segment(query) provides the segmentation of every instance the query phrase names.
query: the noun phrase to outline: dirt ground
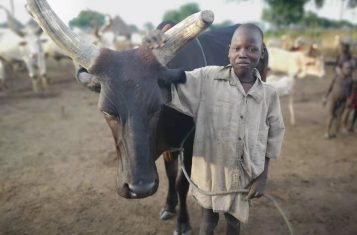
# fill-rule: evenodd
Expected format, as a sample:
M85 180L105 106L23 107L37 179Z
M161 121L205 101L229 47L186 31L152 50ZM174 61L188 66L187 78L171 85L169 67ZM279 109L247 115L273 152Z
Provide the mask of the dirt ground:
M23 72L9 84L11 92L0 92L0 234L128 234L163 235L172 234L176 221L159 221L159 213L165 201L167 184L162 159L157 161L161 183L158 192L150 198L137 200L128 200L117 196L115 188L115 178L116 174L114 146L110 131L96 106L97 94L88 91L77 83L72 77L73 69L69 63L56 64L52 63L49 69L49 76L52 80L50 93L46 95L33 95L30 83ZM287 127L281 158L271 163L267 192L275 196L288 215L297 235L325 235L329 234L350 235L357 234L357 143L357 134L342 134L332 141L323 139L327 111L321 104L320 100L332 77L324 80L315 79L298 81L296 87L296 127L288 124L287 99L282 98L282 105ZM288 230L280 215L270 202L264 198L253 202L249 223L243 225L241 234L246 235L262 234L267 235L288 234ZM189 207L193 232L197 235L200 219L200 209L189 196ZM224 234L225 223L222 215L216 234Z

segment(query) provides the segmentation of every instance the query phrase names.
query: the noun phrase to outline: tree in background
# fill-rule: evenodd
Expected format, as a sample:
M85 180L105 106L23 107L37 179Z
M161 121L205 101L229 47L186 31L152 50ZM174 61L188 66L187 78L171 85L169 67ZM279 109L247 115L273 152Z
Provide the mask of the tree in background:
M132 24L128 25L128 26L131 32L135 33L139 32L139 29L135 24Z
M103 25L105 21L105 15L99 12L91 10L84 10L80 12L78 16L72 19L69 23L70 27L73 27L86 28L98 26L99 27Z
M146 22L143 26L145 31L149 32L154 30L155 28L156 27L152 24L154 23L148 22Z
M165 13L163 17L163 21L172 21L176 23L180 22L181 21L192 14L193 14L200 11L200 9L197 3L189 3L182 6L177 10L170 10Z
M164 21L172 21L176 23L180 22L181 21L187 17L195 13L200 11L200 8L198 4L194 3L189 3L184 5L183 5L177 10L170 10L164 13L163 20ZM210 25L209 29L217 29L223 27L229 26L233 24L230 20L226 20L222 22Z
M233 22L229 20L226 20L220 23L212 24L208 27L212 30L217 29L224 27L230 26L234 24Z
M312 12L306 12L301 20L301 24L307 27L312 27L331 28L337 28L345 26L349 27L353 27L353 24L347 21L343 20L337 20L339 21L329 19L322 17L316 16L318 15Z
M280 0L266 0L264 1L268 4L268 8L263 11L262 19L267 21L275 25L276 26L287 26L291 24L293 24L300 21L303 17L304 13L304 7L305 3L309 0L296 0L292 1Z
M304 13L304 5L309 2L313 2L317 8L322 8L328 2L325 0L261 0L267 4L267 9L264 10L262 18L267 21L278 27L284 27L288 26L292 24L298 24L302 23L304 25L317 25L321 24L326 27L329 27L345 25L346 21L343 21L335 23L331 20L326 20L328 19L318 17L317 15L313 15L309 13ZM342 6L349 8L357 7L357 0L335 0L341 2L341 9L336 9L336 11L341 11L341 15L343 12ZM246 0L226 0L229 1L237 1L235 2L248 1ZM313 23L308 23L309 19L313 21Z

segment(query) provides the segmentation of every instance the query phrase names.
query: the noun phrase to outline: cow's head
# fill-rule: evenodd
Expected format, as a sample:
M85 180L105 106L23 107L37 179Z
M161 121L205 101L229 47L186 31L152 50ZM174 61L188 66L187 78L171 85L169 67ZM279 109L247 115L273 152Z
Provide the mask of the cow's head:
M0 9L4 10L7 16L7 23L10 29L16 34L22 38L23 39L19 42L19 46L22 51L24 56L29 58L33 58L37 57L40 52L41 54L43 50L42 47L42 43L40 37L43 31L42 30L37 24L35 21L31 20L25 25L24 25L17 19L13 16L9 10L4 7L5 6L0 5Z
M119 194L126 198L140 198L149 196L156 191L158 184L158 178L154 161L155 157L155 134L158 117L163 102L158 84L160 82L165 83L179 79L184 78L184 72L179 70L168 70L165 66L186 43L195 37L210 24L213 22L213 12L205 11L192 15L166 32L167 40L163 46L152 50L144 45L137 49L119 52L108 49L99 49L92 44L84 41L70 30L56 15L44 0L28 0L28 5L34 16L43 29L72 59L85 68L96 77L79 78L84 82L100 85L99 107L112 131L114 137L119 160L118 180Z
M318 45L314 43L308 47L308 50L303 52L302 50L301 54L300 63L302 63L302 69L298 75L299 78L303 78L307 76L312 76L320 78L324 78L325 74L325 71L324 58Z

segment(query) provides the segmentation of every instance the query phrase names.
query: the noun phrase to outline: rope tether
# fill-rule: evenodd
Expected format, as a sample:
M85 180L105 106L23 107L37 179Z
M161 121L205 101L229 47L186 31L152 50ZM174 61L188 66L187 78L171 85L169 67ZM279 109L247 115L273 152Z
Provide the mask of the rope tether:
M185 167L184 164L184 150L183 146L186 141L190 135L194 130L194 126L188 133L185 137L181 143L179 148L176 148L170 149L170 152L175 152L179 151L179 160L181 167L182 170L187 180L192 187L193 187L199 192L207 196L212 196L225 195L235 193L247 193L250 191L246 189L233 190L216 192L212 192L203 190L196 185L192 180L187 172ZM283 218L289 230L290 234L290 235L294 235L293 228L286 215L274 197L266 193L263 193L263 197L267 198L268 199L272 202Z

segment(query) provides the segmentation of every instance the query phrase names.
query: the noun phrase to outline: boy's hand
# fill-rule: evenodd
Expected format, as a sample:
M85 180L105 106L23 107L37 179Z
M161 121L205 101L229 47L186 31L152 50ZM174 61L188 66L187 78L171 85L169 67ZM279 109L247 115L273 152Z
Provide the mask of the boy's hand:
M267 178L264 174L262 174L259 176L250 183L246 188L247 189L249 189L248 195L246 197L247 200L255 198L260 198L263 194L265 190Z

